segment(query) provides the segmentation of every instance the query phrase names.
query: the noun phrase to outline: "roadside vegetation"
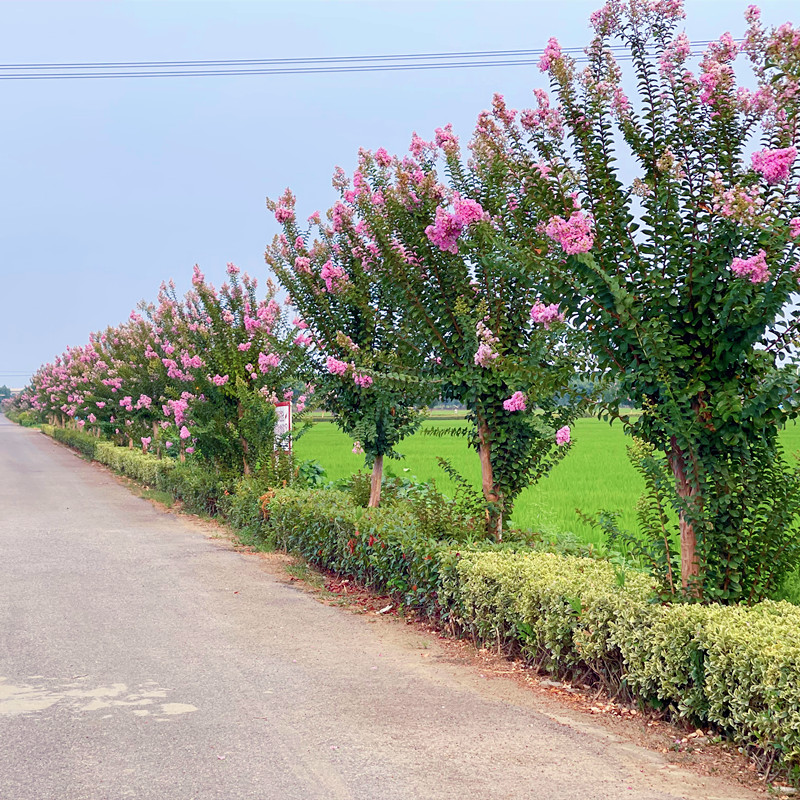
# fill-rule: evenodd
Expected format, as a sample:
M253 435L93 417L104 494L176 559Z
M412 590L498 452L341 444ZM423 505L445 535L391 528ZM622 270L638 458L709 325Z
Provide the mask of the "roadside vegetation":
M217 289L195 267L191 291L180 298L171 283L121 325L99 333L39 369L27 391L7 404L11 416L202 514L220 515L250 541L287 550L388 594L452 630L518 652L549 674L580 677L644 704L716 729L762 758L767 772L800 770L800 608L779 598L800 599L800 469L790 453L799 447L800 371L796 353L800 254L800 31L789 24L767 31L750 5L742 38L725 34L707 46L694 73L680 0L612 1L591 17L594 36L580 63L551 38L540 63L550 89L536 88L534 109L511 110L500 94L480 116L466 149L448 124L427 141L414 133L408 154L361 150L353 175L335 170L336 204L301 221L291 189L267 204L281 228L265 257L294 308L281 301L277 284L258 282L229 263L227 282ZM439 401L463 409L463 417L425 420L426 409ZM636 168L632 183L621 173L620 159ZM310 424L313 409L324 410L332 420Z

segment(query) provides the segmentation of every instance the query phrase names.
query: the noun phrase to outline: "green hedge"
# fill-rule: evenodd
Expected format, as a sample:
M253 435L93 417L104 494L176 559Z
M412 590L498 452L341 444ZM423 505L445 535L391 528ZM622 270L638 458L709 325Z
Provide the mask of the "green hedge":
M78 451L88 458L94 459L96 447L100 440L89 434L78 430L66 428L59 428L51 426L43 426L43 430L56 440Z
M765 601L754 606L661 605L653 603L647 576L627 574L624 581L610 564L567 556L537 553L464 553L444 583L442 601L450 606L452 619L484 641L517 641L528 655L558 675L589 670L611 686L625 687L642 702L658 708L667 707L676 715L700 724L713 724L740 745L773 748L790 764L800 764L800 608L787 602Z
M275 546L302 556L310 562L349 576L378 591L396 594L407 606L423 609L433 615L440 607L438 599L441 586L441 577L455 561L454 543L426 538L418 531L416 519L396 506L385 508L362 508L355 506L347 493L324 489L308 490L284 490L277 491L265 506L267 520L262 530L265 537Z

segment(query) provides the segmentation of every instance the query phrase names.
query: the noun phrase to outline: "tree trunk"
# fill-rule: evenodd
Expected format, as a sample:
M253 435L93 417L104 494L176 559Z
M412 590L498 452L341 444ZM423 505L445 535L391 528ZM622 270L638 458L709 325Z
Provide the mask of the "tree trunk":
M246 477L252 473L248 462L249 448L249 444L243 436L240 436L240 442L243 452L243 473ZM244 417L244 412L240 401L237 404L237 418L240 420Z
M701 593L701 588L699 582L700 569L697 551L697 540L693 524L687 520L685 512L681 511L679 517L681 574L683 590L690 589L691 595L699 597ZM669 462L673 472L678 496L690 504L697 502L698 487L690 483L687 473L686 454L680 449L674 436L671 441L671 451L669 457Z
M489 428L485 421L481 420L478 427L479 439L479 452L481 467L483 493L487 503L496 504L500 500L496 492L491 461L491 444ZM491 510L487 508L486 515L487 530L498 542L502 540L503 519L502 512L498 510Z
M383 455L377 455L374 460L371 479L370 495L368 507L378 507L380 502L383 470Z

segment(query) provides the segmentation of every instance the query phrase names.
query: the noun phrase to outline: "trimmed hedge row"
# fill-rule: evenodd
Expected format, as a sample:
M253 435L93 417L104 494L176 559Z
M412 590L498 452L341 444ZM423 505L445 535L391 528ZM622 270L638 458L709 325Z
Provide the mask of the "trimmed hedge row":
M800 764L800 608L787 602L764 601L754 606L659 605L653 602L648 579L641 575L627 575L623 586L611 564L575 557L538 553L464 553L449 576L445 577L442 601L449 606L453 620L483 640L518 641L527 654L555 672L566 673L589 669L611 685L626 687L635 698L654 707L669 707L677 716L716 726L741 745L775 749L788 764Z
M236 528L246 528L271 545L301 555L310 562L349 576L399 599L484 642L518 649L541 668L562 676L592 674L610 688L625 691L644 704L666 709L697 724L713 724L741 745L774 750L786 766L800 765L800 608L787 602L765 601L755 606L662 605L654 602L650 577L636 572L623 573L609 562L567 555L535 552L522 545L432 540L421 533L418 520L400 504L372 510L356 507L347 493L323 489L269 491L251 478L229 483L195 465L180 463L112 445L81 432L43 427L45 432L137 480L169 492L193 510L223 513Z

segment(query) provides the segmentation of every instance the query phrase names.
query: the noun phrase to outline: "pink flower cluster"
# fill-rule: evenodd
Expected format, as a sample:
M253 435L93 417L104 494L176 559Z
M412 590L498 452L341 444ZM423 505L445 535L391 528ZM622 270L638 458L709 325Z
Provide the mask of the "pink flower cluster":
M591 221L582 211L576 209L567 220L555 215L548 223L545 229L547 236L559 244L566 254L577 254L587 252L593 247L593 233Z
M571 438L571 434L569 426L564 426L556 432L556 443L560 446L562 446L569 443Z
M229 375L220 376L219 374L215 374L211 379L211 382L218 386L222 386L226 384L229 380Z
M339 360L329 355L326 360L326 367L329 373L332 374L342 376L347 372L349 365L345 362Z
M773 150L764 149L755 153L751 157L753 169L762 175L768 183L772 184L781 182L788 179L792 165L797 156L797 149L793 146L788 148Z
M448 212L441 206L437 206L434 224L428 226L425 230L425 234L430 241L442 250L454 254L458 253L457 241L462 232L470 225L488 219L488 215L484 211L480 204L474 200L461 198L457 192L453 198L453 213Z
M767 268L766 261L766 251L761 248L756 255L748 259L734 258L730 268L734 273L740 277L749 277L750 281L755 284L765 283L770 279L771 274Z
M517 391L509 398L503 402L503 406L506 411L513 412L526 410L526 403L525 396L521 391Z
M800 217L796 217L789 221L789 236L792 238L796 238L800 237Z
M310 261L309 257L300 256L295 259L294 266L295 272L300 273L311 274Z
M295 217L295 199L289 189L287 189L275 208L275 217L278 222L282 224L294 221Z
M452 124L448 123L444 128L439 128L435 129L435 141L437 146L441 148L445 155L457 155L459 147L458 137L453 133Z
M540 71L545 72L549 71L552 67L553 63L561 58L562 56L561 48L557 39L552 36L548 41L543 54L538 64Z
M537 301L531 309L530 314L531 320L536 323L542 324L545 329L548 329L553 321L564 321L564 313L559 311L558 304L545 305L541 301Z
M320 275L326 286L326 290L331 293L340 292L350 278L344 268L337 265L333 265L329 259L323 264Z
M485 326L483 322L479 321L476 326L476 330L479 338L479 345L474 357L474 364L485 368L490 366L494 360L498 358L499 354L494 350L494 346L499 342L498 338L494 336L493 332Z
M353 376L354 381L359 387L363 388L367 388L373 384L373 380L371 376L363 374L354 373Z
M267 353L269 354L260 353L258 357L258 363L259 369L262 373L266 373L270 368L279 366L281 360L279 355L275 353Z

